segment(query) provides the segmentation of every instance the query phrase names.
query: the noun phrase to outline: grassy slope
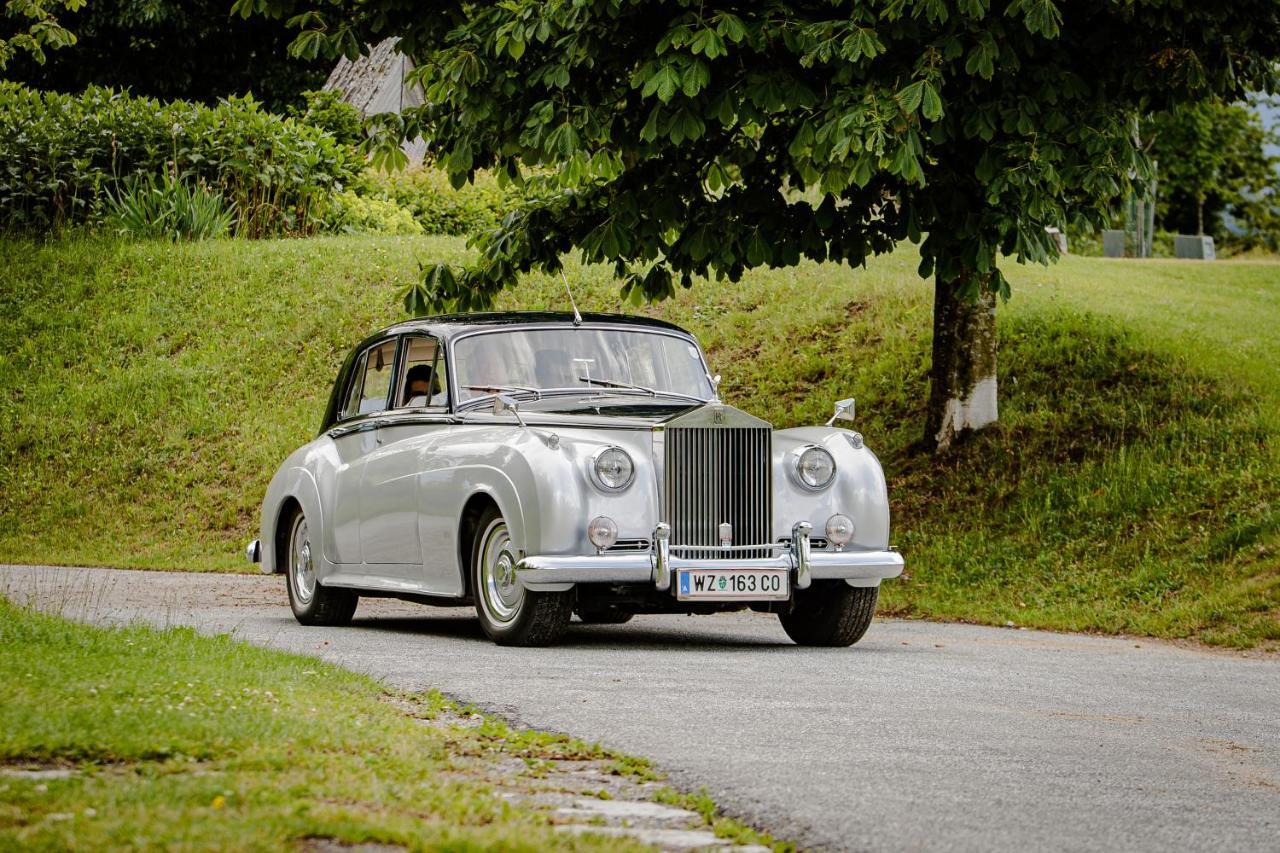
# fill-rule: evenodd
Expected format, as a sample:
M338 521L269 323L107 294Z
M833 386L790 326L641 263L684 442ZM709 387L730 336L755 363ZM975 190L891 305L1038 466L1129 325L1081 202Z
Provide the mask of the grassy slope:
M886 585L882 603L895 613L1052 627L1187 636L1240 646L1280 638L1280 372L1280 264L1135 262L1072 258L1049 270L1010 265L1015 296L1001 314L1002 422L941 462L915 453L926 381L930 287L914 275L915 259L906 250L857 272L828 264L752 274L740 285L705 283L648 312L675 320L702 336L730 400L783 426L825 418L831 400L851 393L859 399L859 426L887 465L895 508L895 540L908 556L909 578ZM87 242L53 246L0 243L0 449L9 461L0 471L0 560L218 569L236 568L269 473L290 448L311 436L344 349L368 330L399 317L394 291L418 274L418 264L465 256L463 241L445 238L333 238L302 241L176 245ZM560 284L535 278L502 300L503 307L563 307ZM616 289L600 269L578 274L583 308L617 310Z
M564 737L510 731L497 722L466 731L421 725L412 714L430 713L430 701L409 714L412 697L392 697L372 680L308 658L258 649L225 637L203 637L188 629L96 629L19 608L0 601L0 765L73 770L68 779L0 776L0 849L111 849L254 850L283 848L301 839L326 838L349 844L384 843L415 850L469 850L618 849L618 839L573 838L550 828L546 815L511 805L471 776L469 753L496 752L539 760L601 751Z

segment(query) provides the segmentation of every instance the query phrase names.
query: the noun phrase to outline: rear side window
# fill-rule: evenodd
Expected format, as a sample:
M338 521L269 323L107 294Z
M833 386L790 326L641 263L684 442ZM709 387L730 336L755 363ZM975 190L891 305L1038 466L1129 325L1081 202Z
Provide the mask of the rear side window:
M344 418L386 410L395 366L396 341L392 340L374 346L361 355L353 371L353 381L340 417Z
M435 338L415 335L404 338L401 378L397 386L398 406L409 408L441 407L447 405L447 389L443 353Z

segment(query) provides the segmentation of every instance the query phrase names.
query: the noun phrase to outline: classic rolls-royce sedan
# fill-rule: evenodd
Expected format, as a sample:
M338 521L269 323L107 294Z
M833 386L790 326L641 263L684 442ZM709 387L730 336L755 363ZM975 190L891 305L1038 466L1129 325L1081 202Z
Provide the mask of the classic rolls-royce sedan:
M318 436L288 456L269 484L261 510L260 538L248 545L248 556L268 573L283 573L292 613L305 625L342 625L352 619L359 597L394 597L432 605L473 605L485 634L500 645L545 645L557 641L575 614L583 623L623 623L639 613L707 614L744 608L777 615L785 634L801 645L848 646L861 638L872 620L880 581L900 575L904 561L889 545L889 511L883 470L859 433L838 425L853 419L853 400L838 401L827 425L775 430L765 421L722 402L702 349L691 333L656 319L575 312L571 314L519 312L452 315L401 322L372 335L353 349L337 376Z

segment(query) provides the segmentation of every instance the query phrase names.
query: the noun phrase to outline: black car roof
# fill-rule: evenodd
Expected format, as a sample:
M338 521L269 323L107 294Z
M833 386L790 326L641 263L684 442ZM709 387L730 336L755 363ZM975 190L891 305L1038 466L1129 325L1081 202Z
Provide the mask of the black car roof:
M416 331L429 333L444 339L450 339L464 333L482 329L522 325L547 324L573 326L574 316L568 312L536 311L509 311L505 312L481 312L441 315L418 318L394 324L375 333L370 338ZM586 312L581 315L583 323L641 327L668 330L688 335L687 330L668 322L643 316Z

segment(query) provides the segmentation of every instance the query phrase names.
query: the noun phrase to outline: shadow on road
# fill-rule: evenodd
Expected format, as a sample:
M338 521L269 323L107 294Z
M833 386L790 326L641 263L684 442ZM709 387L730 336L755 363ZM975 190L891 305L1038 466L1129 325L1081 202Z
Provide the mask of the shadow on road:
M819 649L796 646L780 632L777 638L716 631L717 626L710 622L672 630L670 626L645 627L642 619L624 626L589 626L573 622L555 647L587 650L646 649L671 652L685 652L712 649L756 649L789 650L810 655L817 653L887 651L887 646L858 646L853 649ZM409 635L443 637L489 643L476 617L460 615L422 616L386 616L356 617L351 629L367 628Z

